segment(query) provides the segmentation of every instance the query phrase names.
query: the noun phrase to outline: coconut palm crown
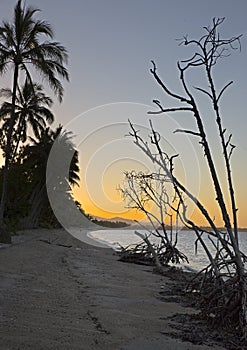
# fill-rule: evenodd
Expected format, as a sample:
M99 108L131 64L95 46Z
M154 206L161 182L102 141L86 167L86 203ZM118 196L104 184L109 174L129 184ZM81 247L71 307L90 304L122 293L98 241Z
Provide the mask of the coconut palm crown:
M23 70L31 81L30 65L40 73L43 78L48 82L53 90L61 102L63 95L63 86L56 76L57 75L68 80L68 74L67 70L64 66L67 62L67 51L60 43L43 39L52 39L54 35L53 31L49 23L34 18L35 13L41 10L29 7L22 6L22 1L18 0L14 13L13 23L9 23L3 20L3 26L0 26L0 74L4 74L9 67L14 68L16 74L18 79L19 69Z
M26 79L24 84L20 90L19 85L16 97L15 112L15 125L12 137L14 148L11 153L11 159L13 159L17 151L20 142L25 143L27 139L27 132L28 126L30 126L34 135L38 138L40 134L48 124L51 124L54 120L54 116L50 108L52 105L52 99L44 94L41 84L31 83ZM10 119L12 104L5 100L0 109L0 118L3 122L1 133L6 134L8 131L8 127ZM9 89L2 89L0 92L0 96L4 96L8 99L12 99L12 91ZM2 146L4 148L4 141Z

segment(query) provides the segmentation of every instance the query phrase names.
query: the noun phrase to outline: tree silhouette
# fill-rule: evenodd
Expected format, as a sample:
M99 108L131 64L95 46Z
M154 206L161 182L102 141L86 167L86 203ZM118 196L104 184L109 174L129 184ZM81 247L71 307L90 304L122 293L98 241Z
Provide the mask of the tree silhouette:
M24 71L31 85L32 82L30 67L34 68L49 84L61 102L63 95L63 87L57 76L68 80L68 73L64 65L67 61L67 54L66 50L60 43L48 40L53 38L53 31L49 23L35 19L35 14L40 10L24 6L20 0L15 5L13 22L11 23L4 21L0 29L0 74L4 74L9 67L14 70L11 107L11 116L8 129L5 152L5 161L2 188L2 194L0 208L0 223L1 227L0 238L1 241L11 241L10 233L4 229L4 215L7 193L7 185L9 165L11 150L11 143L15 119L16 96L20 70ZM45 37L48 39L43 41Z
M27 139L27 132L28 126L30 126L36 138L38 138L47 125L52 123L54 120L54 116L52 112L49 108L52 106L52 102L51 98L45 95L41 85L34 83L32 84L26 79L24 84L21 89L18 86L18 92L16 97L15 114L15 123L13 131L12 143L14 143L11 154L11 159L13 159L17 153L20 142L25 143ZM7 135L10 121L11 110L12 106L10 102L5 101L0 108L0 120L3 120L2 129L5 135ZM3 96L10 99L12 98L12 93L10 89L1 89L0 94ZM2 137L2 148L4 149L6 145L5 144L6 137Z
M203 28L206 33L198 40L194 39L190 40L187 36L180 40L180 45L192 46L196 49L189 59L177 63L183 94L173 93L157 72L156 64L152 61L151 73L158 84L166 95L180 103L176 107L164 107L160 101L152 100L159 109L149 113L157 116L169 112L191 112L195 121L195 130L178 129L174 131L188 134L199 139L212 181L215 197L211 200L216 200L225 228L224 230L218 228L208 210L201 200L192 193L189 188L184 185L174 173L174 156L169 156L161 146L161 135L154 128L152 122L150 122L151 133L149 142L143 139L132 123L130 123L131 130L130 134L133 138L135 143L163 172L172 184L179 202L179 212L175 207L174 211L179 214L181 220L186 227L194 231L197 236L197 241L201 244L209 259L209 265L202 270L194 281L202 299L202 311L206 318L211 319L216 324L231 326L233 331L238 333L243 341L247 338L247 286L245 265L246 257L240 250L238 236L237 210L232 178L231 157L235 147L231 142L232 137L223 126L220 105L221 98L227 88L231 85L232 81L228 83L218 91L212 75L213 70L220 59L229 55L230 50L240 48L240 36L236 36L226 39L222 38L218 27L223 23L224 18L213 19L212 26ZM222 148L223 159L226 172L217 172L217 166L213 159L213 152L203 120L200 106L187 79L187 75L190 69L200 68L207 78L208 88L196 87L196 90L207 96L214 112L216 126L219 136L219 143ZM209 229L203 229L191 218L187 217L187 208L189 202L196 206L208 223ZM230 208L228 208L225 198L229 195L231 202ZM223 185L226 179L228 186L228 191L223 191ZM209 239L211 250L204 240L205 234Z
M9 194L6 209L5 217L8 224L18 227L19 221L19 227L26 228L33 228L41 225L58 225L57 220L51 208L47 194L47 182L52 183L52 190L56 196L57 194L62 202L74 202L71 192L71 186L78 186L79 176L78 153L75 149L71 141L71 133L64 131L60 125L57 129L52 130L48 127L41 131L38 139L30 138L30 143L22 147L12 163L9 172ZM55 167L56 171L53 173L51 178L47 178L46 170L48 157L55 141L59 143L60 156L61 162L56 162ZM71 162L66 174L63 168L63 161L67 153L71 158ZM17 175L18 181L15 180ZM2 172L0 173L1 178Z

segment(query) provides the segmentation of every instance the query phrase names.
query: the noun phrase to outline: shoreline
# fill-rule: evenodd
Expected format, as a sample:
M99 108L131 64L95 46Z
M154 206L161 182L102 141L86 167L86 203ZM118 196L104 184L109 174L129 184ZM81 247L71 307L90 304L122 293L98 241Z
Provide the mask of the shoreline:
M165 300L164 295L171 295L172 282L168 277L152 274L152 267L123 263L118 261L118 257L111 248L104 249L84 243L74 238L62 229L56 230L41 230L25 231L19 236L14 237L14 243L0 250L0 265L1 283L0 306L1 311L0 324L0 345L2 350L27 349L32 348L36 350L46 349L105 350L150 350L154 349L183 350L189 349L194 350L225 349L207 340L208 345L193 344L179 339L178 323L174 318L178 314L193 314L198 313L194 308L184 306L174 297L172 301ZM86 228L82 230L85 235L94 228Z

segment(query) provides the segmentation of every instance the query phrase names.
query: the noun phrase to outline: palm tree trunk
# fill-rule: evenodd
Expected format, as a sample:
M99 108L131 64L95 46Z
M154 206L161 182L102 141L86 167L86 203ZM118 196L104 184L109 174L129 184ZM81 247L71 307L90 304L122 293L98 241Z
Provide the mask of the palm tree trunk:
M30 198L31 206L28 216L23 220L23 226L25 229L36 228L38 225L40 218L42 209L43 209L45 197L46 197L46 184L38 183L35 187L32 193Z
M23 130L23 125L22 120L19 120L19 122L16 130L17 130L18 134L17 138L18 136L17 142L11 156L11 161L14 161L15 157L17 153L21 138L22 128Z
M3 172L2 194L1 198L0 209L0 241L2 241L7 242L5 241L11 242L11 238L10 233L9 231L8 233L4 227L4 214L7 198L7 192L8 180L9 168L11 152L11 142L13 130L15 119L15 108L16 94L18 78L18 72L19 68L18 64L15 64L13 84L12 103L11 111L11 115L8 133L7 134L7 140L5 154L5 162Z

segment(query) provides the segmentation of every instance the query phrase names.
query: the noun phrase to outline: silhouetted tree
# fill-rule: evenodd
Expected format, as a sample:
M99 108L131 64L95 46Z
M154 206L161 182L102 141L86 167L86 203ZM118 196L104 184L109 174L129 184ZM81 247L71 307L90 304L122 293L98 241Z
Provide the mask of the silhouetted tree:
M46 182L53 181L59 184L59 188L55 187L52 190L60 193L64 200L68 199L73 201L73 198L71 194L71 186L78 185L79 178L78 151L76 151L70 139L70 133L63 131L60 125L54 132L49 128L44 129L37 140L31 138L32 144L25 147L23 154L23 164L26 169L28 169L28 175L32 184L31 186L32 190L29 199L30 208L27 216L24 218L23 223L24 227L28 228L37 227L42 219L42 211L46 208L50 207L47 195ZM47 161L54 142L59 139L60 143L62 158L68 151L71 155L71 162L68 175L68 179L64 177L64 173L57 165L56 169L56 173L53 173L53 179L47 179L46 174Z
M16 99L15 112L15 124L13 130L13 134L12 141L13 145L11 155L11 159L13 159L17 153L20 142L25 143L27 139L27 128L30 126L34 134L34 136L38 138L47 125L52 123L54 120L54 116L50 108L52 105L52 99L44 94L42 86L35 83L31 83L26 79L22 89L18 88ZM9 101L5 101L0 108L0 118L3 122L2 127L3 136L7 135L9 127L12 105ZM12 97L12 91L9 89L2 89L0 92L1 96L11 99ZM5 149L6 145L6 137L2 137L2 148Z
M172 92L158 74L156 64L152 62L151 74L164 93L181 104L175 107L164 107L158 99L153 101L159 110L149 113L155 115L161 115L168 112L190 112L194 117L196 130L178 130L174 132L183 132L199 139L199 143L202 147L212 181L216 199L225 227L224 231L216 227L214 220L201 200L192 193L189 188L184 186L174 172L174 157L167 154L161 147L161 135L154 129L150 121L151 133L149 142L143 139L132 123L130 123L131 130L130 134L134 139L135 144L160 168L172 184L179 202L179 211L175 210L186 227L195 231L198 240L204 249L209 259L209 263L198 276L199 280L197 287L203 300L202 312L216 324L231 326L234 332L239 333L244 341L247 336L247 318L246 305L247 289L245 264L246 256L240 251L238 236L237 210L233 185L231 164L230 160L235 146L231 143L232 135L228 135L226 130L223 126L220 105L221 98L226 90L233 82L229 82L218 91L211 72L219 60L229 55L229 49L237 49L240 44L240 35L227 39L222 38L219 32L219 26L223 23L224 18L213 19L212 26L204 28L206 33L198 40L190 40L187 36L180 40L180 44L195 47L195 51L189 59L177 63L183 93L179 94ZM207 96L214 112L216 125L219 135L219 140L222 150L226 173L226 180L228 184L228 193L223 191L224 171L217 172L216 165L213 159L213 153L203 121L201 109L187 80L187 73L193 68L201 68L205 74L208 84L208 88L196 87L196 90ZM207 221L210 229L200 228L197 223L187 216L187 208L189 200L195 205ZM225 198L229 194L231 206L227 207ZM206 243L204 238L206 234L211 244L211 250Z
M147 235L143 235L135 231L138 236L143 238L146 245L146 247L138 245L138 250L132 246L127 249L123 249L122 254L126 262L129 253L131 261L142 259L145 250L145 259L155 262L157 269L162 270L162 265L168 265L170 262L178 264L182 261L188 262L187 257L177 248L178 236L178 221L180 201L176 201L176 194L172 185L169 187L170 178L163 172L162 168L156 173L147 173L131 171L125 173L125 181L123 186L119 188L124 200L127 204L127 208L137 210L145 214L151 227L149 228L145 224L138 223L149 235L156 237L156 243L151 243ZM175 230L173 230L173 215L175 218ZM135 255L135 260L133 255Z
M57 42L47 40L41 41L45 37L49 39L53 39L53 32L51 26L47 22L35 19L35 15L38 10L31 7L27 7L19 0L15 5L13 23L4 21L0 29L0 74L3 74L9 68L13 69L14 74L13 79L11 116L8 129L5 152L5 162L2 187L2 194L0 206L0 241L11 241L10 233L4 229L4 213L7 196L7 185L9 165L11 150L11 145L13 130L15 122L15 116L16 96L20 70L24 71L30 83L32 82L31 75L29 68L31 66L47 81L53 90L58 96L61 102L63 95L63 87L57 76L59 76L68 80L68 73L64 65L67 60L67 53L65 48Z

